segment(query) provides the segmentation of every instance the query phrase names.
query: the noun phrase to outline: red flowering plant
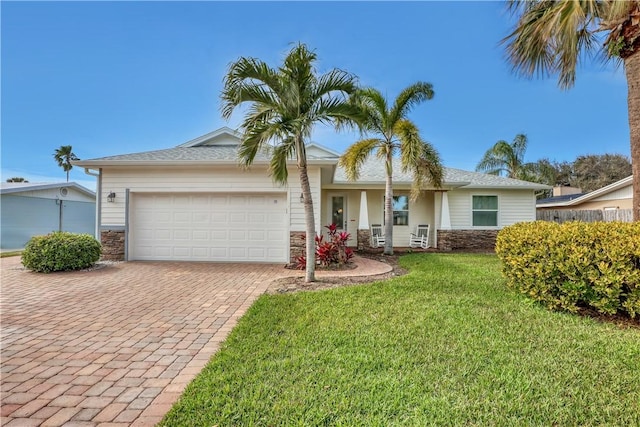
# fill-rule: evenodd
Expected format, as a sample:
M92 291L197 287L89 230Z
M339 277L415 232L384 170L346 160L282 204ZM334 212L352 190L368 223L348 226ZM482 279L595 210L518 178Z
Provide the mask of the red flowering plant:
M328 267L339 267L349 263L354 256L352 248L347 247L347 242L350 237L350 233L343 231L338 231L336 224L331 224L324 227L328 230L328 238L325 242L324 235L315 236L316 252L316 260L321 266ZM301 256L296 259L296 268L301 269L306 269L306 257Z

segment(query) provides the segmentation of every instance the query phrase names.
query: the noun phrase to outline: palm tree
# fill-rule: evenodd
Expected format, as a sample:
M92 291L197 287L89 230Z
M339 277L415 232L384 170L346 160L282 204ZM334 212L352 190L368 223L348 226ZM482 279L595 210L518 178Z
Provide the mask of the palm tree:
M66 146L61 146L60 148L56 149L53 155L57 163L66 173L66 177L67 183L69 180L69 173L73 166L70 161L80 160L72 151L72 145L68 145Z
M528 141L526 135L518 133L511 144L503 140L499 140L496 144L487 151L476 167L476 171L479 171L494 175L505 176L509 178L532 181L538 181L537 163L524 163L524 157Z
M556 1L534 0L511 0L508 5L513 13L520 14L518 22L512 33L502 40L506 45L508 55L515 71L527 77L535 75L558 74L560 87L564 89L572 87L575 81L576 68L581 55L588 55L598 53L607 58L619 58L624 64L628 87L628 107L631 153L633 173L633 204L634 220L640 221L640 0L560 0ZM600 45L597 32L606 32L604 44Z
M384 96L377 89L367 88L359 90L354 97L355 102L363 112L361 127L365 133L374 133L375 137L360 140L350 146L338 162L345 170L348 180L358 180L361 166L375 150L378 157L385 160L385 170L386 174L384 211L385 221L385 237L384 254L393 255L393 156L399 153L402 172L412 172L414 179L411 190L411 199L415 201L424 185L429 182L436 187L441 187L443 172L439 156L432 145L422 139L415 124L407 119L407 115L415 105L432 98L434 94L431 83L419 82L404 89L390 107Z
M262 149L271 153L269 172L274 182L285 185L288 181L287 160L296 159L304 202L306 229L306 282L315 281L315 225L313 205L308 175L305 145L316 123L329 123L345 125L357 117L358 110L348 102L348 96L356 90L356 77L344 71L335 69L318 76L314 64L318 56L303 44L296 44L286 56L282 65L276 70L257 58L242 57L231 64L225 77L222 95L222 116L228 120L235 108L243 104L248 105L241 127L243 135L239 151L240 161L247 166L253 163L256 154Z

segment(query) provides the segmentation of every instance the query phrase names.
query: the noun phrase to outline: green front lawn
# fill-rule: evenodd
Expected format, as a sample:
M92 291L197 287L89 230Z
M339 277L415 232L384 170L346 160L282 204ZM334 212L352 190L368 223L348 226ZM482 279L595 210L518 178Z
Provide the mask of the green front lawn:
M18 250L14 251L0 252L0 258L10 257L19 256L22 254L22 250Z
M332 425L418 425L640 425L640 330L622 329L587 318L550 312L507 290L501 277L499 260L493 255L417 254L403 257L400 264L410 269L410 274L389 281L325 291L261 297L244 316L225 343L160 424L165 426Z

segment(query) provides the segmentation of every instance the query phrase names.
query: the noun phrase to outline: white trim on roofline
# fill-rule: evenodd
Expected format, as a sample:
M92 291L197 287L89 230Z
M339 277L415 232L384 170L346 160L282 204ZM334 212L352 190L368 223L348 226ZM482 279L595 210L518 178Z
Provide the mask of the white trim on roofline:
M58 188L73 188L90 197L95 197L96 193L75 182L60 182L58 183L24 183L24 186L18 185L6 187L0 189L0 194L10 194L28 191L37 191ZM2 183L3 185L10 184L23 184L21 183Z
M224 126L216 130L186 142L177 146L178 147L192 147L200 145L205 142L221 135L227 134L236 138L241 139L242 135L241 133L228 127Z
M222 165L231 166L235 165L241 168L246 167L237 161L239 160L157 160L153 161L139 160L108 160L104 161L96 160L81 161L73 162L74 165L90 168L106 166L173 166L177 167L192 166L201 166ZM308 159L306 164L313 165L336 165L337 159L327 158L329 159ZM251 165L269 165L271 161L265 160L255 161ZM286 163L293 166L296 165L296 160L291 160Z

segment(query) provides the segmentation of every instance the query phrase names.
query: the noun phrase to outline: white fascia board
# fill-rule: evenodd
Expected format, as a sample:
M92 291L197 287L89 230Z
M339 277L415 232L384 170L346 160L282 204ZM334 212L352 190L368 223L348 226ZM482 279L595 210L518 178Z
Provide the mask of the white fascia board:
M223 134L228 134L237 138L241 139L242 135L241 133L230 128L225 126L221 128L186 142L177 146L178 147L192 147L197 146L208 140L216 137Z
M233 165L244 166L236 160L218 160L214 161L208 160L180 161L142 161L138 160L134 161L119 160L103 161L89 161L81 161L75 164L82 167L89 168L95 168L107 166L174 166L178 167L185 166L196 166L200 165L204 166L219 165ZM307 165L335 165L338 159L324 159L322 160L308 160ZM251 163L254 165L267 165L271 162L267 160L261 160ZM296 161L290 161L286 163L290 165L295 165Z

